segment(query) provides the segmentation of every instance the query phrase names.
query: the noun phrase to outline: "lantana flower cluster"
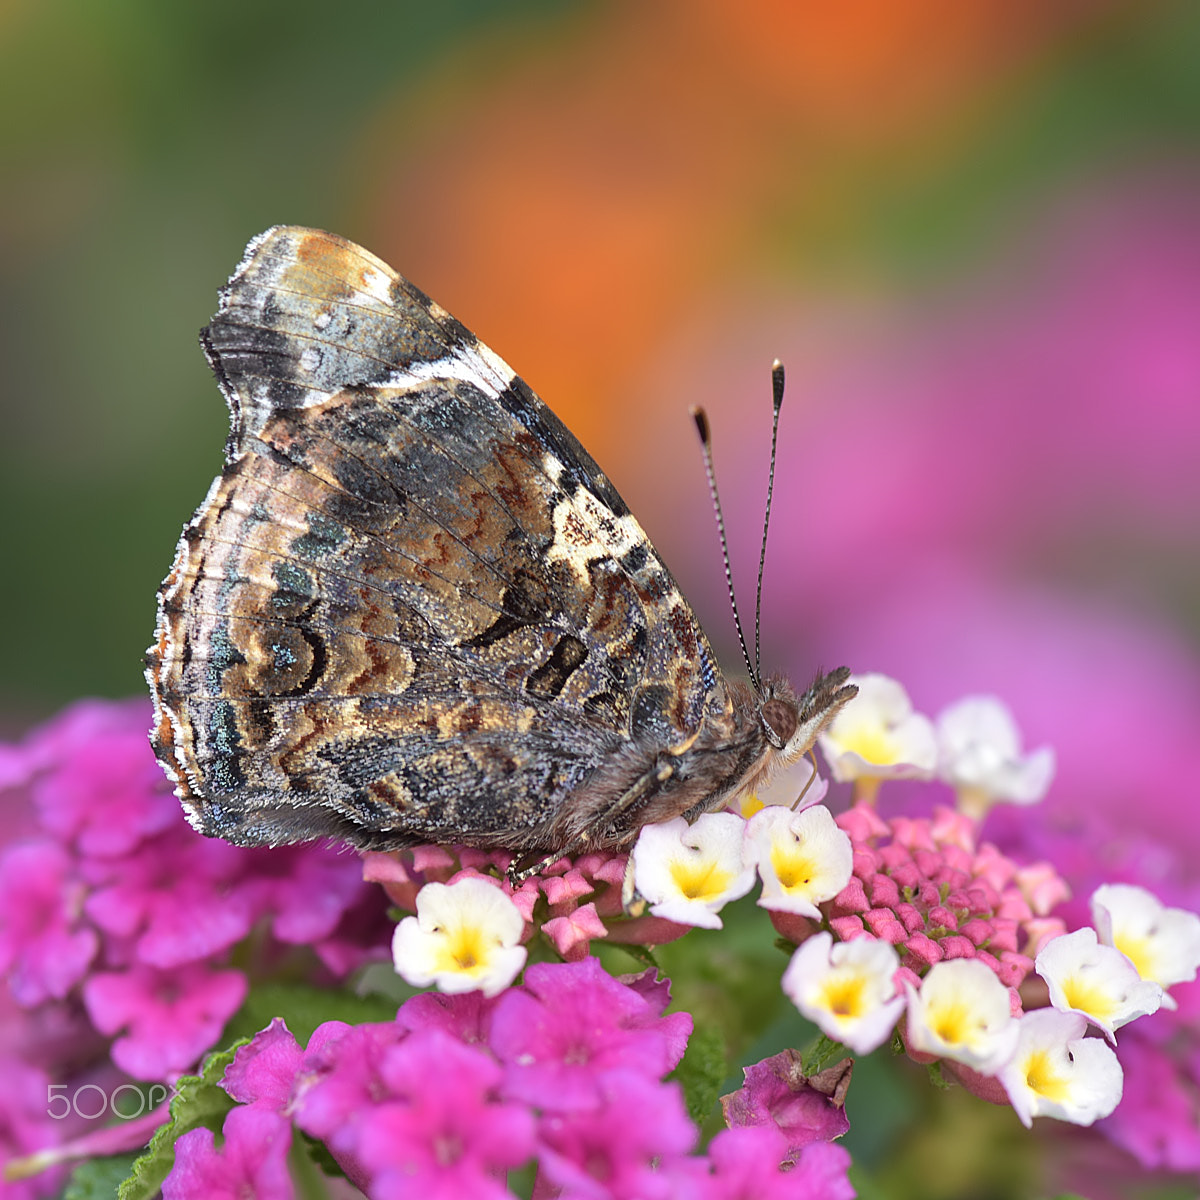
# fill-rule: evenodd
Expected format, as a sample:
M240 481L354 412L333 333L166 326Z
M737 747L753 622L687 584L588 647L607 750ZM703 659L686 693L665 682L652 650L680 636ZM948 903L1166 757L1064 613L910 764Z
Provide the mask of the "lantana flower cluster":
M1060 914L1070 889L1049 862L1017 862L979 836L992 803L1035 804L1051 783L1052 752L1023 753L1014 720L997 700L975 696L928 721L894 681L871 675L820 740L832 776L853 789L852 803L835 817L825 803L829 786L803 761L727 811L645 827L630 852L567 857L512 887L509 854L435 845L360 856L319 847L248 851L201 839L184 822L144 742L145 705L81 705L0 756L11 840L0 852L0 969L7 983L0 1050L12 1086L0 1098L0 1151L13 1195L44 1196L62 1189L62 1163L153 1143L133 1169L134 1195L289 1197L338 1171L369 1196L779 1196L848 1197L845 1102L854 1058L890 1046L1030 1123L1038 1115L1088 1126L1118 1105L1125 1080L1113 1047L1126 1024L1175 1003L1200 966L1200 919L1126 883L1102 886L1091 897L1091 925L1070 929ZM756 902L786 955L760 988L778 988L823 1035L809 1050L784 1046L757 1064L669 1005L668 985L654 969L614 978L613 946L652 963L655 948L701 928L720 931L722 907L759 889ZM47 1118L43 1089L128 1078L178 1083L170 1108L108 1129ZM261 989L283 982L350 1006L330 1020L246 1025ZM959 801L926 817L882 816L873 803L889 778L949 784ZM744 1078L719 1104L726 1128L705 1145L697 1121L717 1117L716 1092L736 1065L741 1056ZM389 1007L395 1019L362 1015L370 998ZM388 937L396 976L381 982ZM228 1024L260 1034L231 1044ZM212 1050L202 1077L180 1076ZM1160 1078L1144 1053L1136 1067Z
M297 954L317 973L334 980L386 952L385 905L362 879L358 856L319 845L250 851L199 836L188 826L146 742L149 703L84 702L72 707L18 745L0 746L0 804L9 840L0 849L0 974L8 985L1 1003L0 1072L29 1086L0 1089L0 1149L7 1157L38 1149L89 1126L74 1110L59 1118L48 1096L74 1096L79 1086L94 1086L90 1109L125 1080L170 1082L219 1042L225 1025L241 1007L254 980L270 976Z
M628 873L622 909L629 911L630 888L647 912L636 920L657 919L660 941L691 927L720 928L719 909L762 882L760 900L780 936L798 946L781 982L786 993L825 1034L857 1054L870 1053L896 1033L912 1058L939 1063L979 1096L1013 1106L1025 1125L1038 1114L1086 1125L1114 1111L1123 1091L1119 1061L1105 1043L1082 1040L1089 1025L1112 1040L1117 1027L1158 1010L1167 983L1193 978L1200 961L1200 918L1161 906L1140 888L1102 888L1093 899L1096 926L1069 933L1052 910L1070 895L1051 863L1018 864L978 837L979 820L994 802L1034 803L1050 785L1054 755L1046 748L1024 755L1012 715L993 698L972 697L946 710L936 723L915 712L901 685L880 675L858 678L860 693L823 736L823 749L841 780L855 782L859 802L836 819L819 803L797 812L754 796L731 811L644 827L626 865L622 856L592 856L587 871L605 879L601 909L615 916L617 872ZM418 914L400 923L393 946L397 970L413 983L454 991L473 986L496 992L517 976L526 957L521 945L535 935L538 887L561 887L570 907L591 883L527 882L504 904L505 883L468 867L410 895ZM882 818L872 804L885 778L932 779L936 773L959 792L960 809L937 808L932 818ZM1036 969L1052 1008L1024 1002L1021 989ZM610 928L600 921L589 934L606 938Z
M164 1187L164 1198L253 1194L265 1200L291 1198L285 1160L294 1128L323 1142L347 1177L371 1197L504 1197L507 1173L536 1159L535 1195L737 1198L813 1195L837 1200L854 1195L844 1178L849 1157L812 1128L787 1128L753 1111L763 1087L731 1097L745 1118L717 1136L703 1154L694 1154L698 1132L686 1113L681 1087L663 1079L682 1059L692 1023L687 1013L662 1014L670 995L653 971L616 980L593 958L574 963L531 965L523 983L492 999L477 991L455 995L420 994L402 1005L394 1021L353 1026L334 1021L319 1026L302 1049L281 1021L274 1023L239 1050L221 1085L238 1104L224 1119L220 1149L210 1128L189 1131L176 1142L176 1163Z

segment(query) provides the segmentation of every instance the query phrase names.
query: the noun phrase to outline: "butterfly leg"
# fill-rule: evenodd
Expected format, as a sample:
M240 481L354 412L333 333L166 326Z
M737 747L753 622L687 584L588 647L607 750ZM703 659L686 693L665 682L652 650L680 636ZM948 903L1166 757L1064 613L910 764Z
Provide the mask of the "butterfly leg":
M806 794L818 777L818 767L814 752L810 746L807 756L812 763L813 771L797 798L790 807L793 812L797 811L802 803Z
M583 830L564 846L530 863L527 856L514 860L507 869L506 874L509 883L514 889L527 879L542 872L559 859L584 851L600 835L606 834L621 817L635 810L655 793L675 772L674 764L669 761L661 764L657 763L644 772L611 806L599 814L592 826Z

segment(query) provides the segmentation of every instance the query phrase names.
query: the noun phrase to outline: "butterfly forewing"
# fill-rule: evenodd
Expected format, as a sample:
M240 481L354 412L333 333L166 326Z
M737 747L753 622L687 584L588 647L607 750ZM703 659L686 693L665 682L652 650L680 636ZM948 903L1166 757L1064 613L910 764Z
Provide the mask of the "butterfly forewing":
M702 630L662 562L611 484L571 434L510 369L450 316L368 252L328 233L281 226L253 240L202 339L234 418L224 470L186 530L160 595L159 622L147 672L156 698L155 746L198 829L243 843L278 842L335 834L363 846L450 840L553 850L666 756L683 754L707 722L729 722L732 703ZM590 794L588 813L567 821L574 798Z

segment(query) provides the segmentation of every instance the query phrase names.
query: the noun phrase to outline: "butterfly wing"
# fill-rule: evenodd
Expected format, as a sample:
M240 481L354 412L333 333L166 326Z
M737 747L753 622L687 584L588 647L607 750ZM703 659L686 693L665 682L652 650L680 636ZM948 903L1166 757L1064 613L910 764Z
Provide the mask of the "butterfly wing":
M271 843L334 834L365 846L436 840L551 849L565 842L563 815L576 795L620 796L657 758L689 745L706 719L728 716L731 701L699 624L636 520L587 452L523 381L458 322L374 256L342 238L312 230L278 226L252 241L202 339L233 417L224 470L185 531L159 598L158 625L146 672L157 702L153 743L198 829L242 843Z

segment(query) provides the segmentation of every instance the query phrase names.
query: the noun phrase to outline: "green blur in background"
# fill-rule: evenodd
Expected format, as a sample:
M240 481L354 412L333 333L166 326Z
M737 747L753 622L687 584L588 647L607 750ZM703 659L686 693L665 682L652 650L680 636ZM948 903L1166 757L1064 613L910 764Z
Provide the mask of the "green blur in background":
M401 91L409 104L414 138L426 117L422 81L466 39L483 39L571 11L560 4L443 3L330 6L315 3L118 3L13 3L0 6L1 148L0 360L4 366L0 485L4 569L0 621L5 634L0 702L11 727L86 693L121 697L141 690L140 659L153 631L155 589L166 572L179 531L219 468L228 417L198 346L197 335L250 235L274 223L306 223L367 236L357 203L370 184L359 144L374 107ZM406 146L397 138L388 171L404 159Z
M134 694L153 623L153 596L181 527L219 466L227 418L195 340L248 237L275 222L322 225L368 244L475 327L557 407L627 490L654 534L656 498L635 450L625 469L586 388L661 380L660 348L705 298L754 273L778 290L894 293L931 274L968 273L998 230L1018 225L1071 174L1153 158L1192 165L1200 113L1200 9L1190 4L868 4L855 21L831 19L821 5L661 5L652 18L636 5L586 3L286 4L11 1L0 8L2 314L0 330L5 435L0 443L4 581L0 600L4 645L0 708L12 728L79 694ZM721 22L748 27L742 75L694 67L683 96L646 80L706 51L694 26ZM546 233L539 206L558 169L576 172L556 211L583 194L590 206ZM686 398L669 397L678 458L701 486L680 410ZM632 253L606 275L596 272L595 229ZM808 20L817 44L790 68L781 20L803 33ZM688 245L655 257L662 212L674 215ZM780 79L774 126L771 95L747 97L741 79ZM578 286L591 289L584 301L566 297L572 332L555 330L551 310ZM646 122L663 138L628 151L621 137ZM578 139L563 133L557 96L569 116L578 100ZM759 174L772 184L742 192L729 177ZM705 517L686 535L712 553ZM821 73L809 90L790 86L813 63ZM751 345L746 356L765 375L768 348Z

